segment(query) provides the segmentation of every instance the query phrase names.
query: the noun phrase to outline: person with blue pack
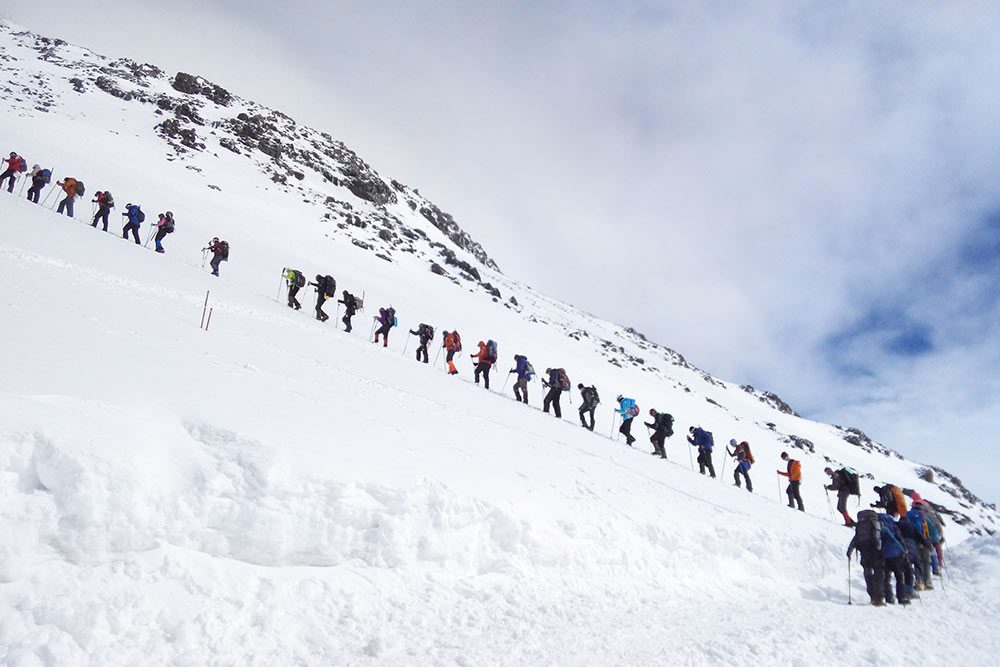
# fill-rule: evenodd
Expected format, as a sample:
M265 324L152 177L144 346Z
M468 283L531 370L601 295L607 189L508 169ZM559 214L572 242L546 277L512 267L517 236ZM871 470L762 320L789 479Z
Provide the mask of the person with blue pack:
M514 354L515 368L510 370L509 373L516 373L517 378L513 386L515 398L518 402L528 403L528 396L527 385L533 374L533 369L526 356Z
M884 563L883 598L889 604L894 604L897 600L902 606L910 603L907 592L907 585L904 568L906 556L906 549L894 518L885 513L880 513L878 517L882 525L882 552ZM895 597L894 598L891 583L892 576L896 576Z
M132 233L135 244L141 245L139 234L139 228L141 224L145 220L145 216L141 209L140 205L135 205L129 202L121 216L126 217L126 223L123 229L123 239L127 239L130 232Z
M38 204L41 190L50 183L51 177L51 170L39 168L36 164L32 170L31 175L32 183L27 193L27 199L32 202Z
M617 400L620 407L614 411L621 416L622 422L619 428L619 432L626 437L626 444L631 447L636 438L631 435L632 419L639 414L639 409L634 399L618 395Z
M690 435L686 438L690 444L698 448L698 461L700 474L704 475L707 469L712 479L716 477L712 460L711 455L714 445L714 439L711 433L699 427L692 426L688 428Z
M383 335L383 346L387 348L388 342L388 336L391 329L396 323L395 310L392 306L379 309L379 315L373 318L380 324L375 333L373 342L377 344L379 341L379 336Z

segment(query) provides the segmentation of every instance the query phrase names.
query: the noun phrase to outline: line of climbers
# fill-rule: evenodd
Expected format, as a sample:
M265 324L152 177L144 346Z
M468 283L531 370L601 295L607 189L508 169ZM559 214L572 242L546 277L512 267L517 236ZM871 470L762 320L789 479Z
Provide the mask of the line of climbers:
M944 561L941 549L944 538L944 523L936 508L923 499L918 492L911 492L911 509L907 511L903 492L894 485L874 486L881 499L870 506L886 511L864 510L858 513L854 535L846 551L849 562L855 549L859 552L867 591L872 606L897 603L907 606L912 599L918 597L917 591L934 589L932 576L940 576ZM890 584L895 576L895 588Z
M175 231L174 215L170 210L160 214L144 244L140 240L139 230L146 217L139 204L127 203L121 217L125 218L121 237L128 240L130 233L136 245L149 245L150 240L155 241L155 252L165 254L163 242L167 235ZM21 174L28 173L21 185L22 192L29 179L31 184L27 191L27 199L38 205L42 190L51 183L53 169L45 169L36 164L28 171L26 159L12 151L3 161L7 163L7 168L0 176L0 188L7 181L7 191L12 194L16 180ZM75 199L85 195L86 189L84 182L71 176L57 182L41 202L44 207L56 186L61 188L65 196L58 201L56 212L61 215L65 212L68 217L73 218ZM110 210L116 206L111 191L97 191L93 200L94 210L91 226L95 228L101 223L104 232L108 232ZM203 260L207 251L212 253L212 275L218 276L220 262L228 260L229 252L228 242L215 238L203 251Z

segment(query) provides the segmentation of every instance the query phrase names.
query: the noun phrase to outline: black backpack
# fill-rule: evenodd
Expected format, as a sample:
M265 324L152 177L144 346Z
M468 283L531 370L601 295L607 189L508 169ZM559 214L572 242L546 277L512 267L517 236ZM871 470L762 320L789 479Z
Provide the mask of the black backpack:
M673 427L674 418L668 413L661 413L662 423L664 427L664 432L667 437L671 437L673 434ZM709 438L711 442L711 434L709 434Z
M491 363L496 363L497 359L498 350L497 343L491 339L487 341L487 355L485 360Z
M324 289L326 298L335 298L336 287L336 283L335 279L331 275L326 275L324 281Z
M81 197L85 196L85 184L81 181L77 180L75 187L75 194Z
M849 495L856 495L860 496L860 482L858 473L849 467L845 467L838 472L842 477L844 487L848 489Z
M418 328L418 335L422 338L433 339L434 335L434 328L427 324L421 323Z
M386 311L386 315L388 323L392 326L396 326L396 321L395 312L394 308L390 306Z
M165 216L166 222L164 228L167 233L173 233L175 228L174 221L172 215L170 216Z
M143 223L145 220L145 215L143 211L137 206L136 219L139 223Z
M706 430L705 432L707 439L707 445L706 450L710 452L714 449L714 437L712 432ZM671 419L672 422L672 416Z
M355 296L349 293L345 296L345 308L352 310L357 310L357 301Z
M881 523L875 510L863 510L858 513L855 529L854 545L856 549L863 551L881 551Z
M223 260L228 261L230 248L228 242L223 240L222 242L221 240L222 258Z
M595 406L599 404L600 400L598 392L595 386L591 386L590 389L592 398L590 403Z
M294 273L294 283L296 287L301 288L305 286L306 280L305 276L302 272L295 270Z

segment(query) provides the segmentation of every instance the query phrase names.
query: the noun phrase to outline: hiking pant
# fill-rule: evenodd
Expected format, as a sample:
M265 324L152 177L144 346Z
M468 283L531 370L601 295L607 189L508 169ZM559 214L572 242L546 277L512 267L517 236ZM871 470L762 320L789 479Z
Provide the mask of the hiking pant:
M317 295L317 300L315 308L316 314L316 319L321 321L325 321L328 319L328 315L322 309L325 302L325 293L319 292Z
M906 592L907 599L911 599L913 597L914 587L914 570L910 559L907 554L902 557L902 568L904 576L904 585Z
M848 489L839 489L838 494L837 509L844 517L845 523L850 524L854 522L847 511L847 504L850 494Z
M213 274L217 276L219 275L219 267L223 259L222 254L215 254L210 264L213 270ZM136 232L136 243L138 243L138 235ZM324 320L326 317L324 314Z
M884 559L881 553L877 551L861 551L861 563L865 579L867 592L873 603L882 603L884 590L885 576L885 564Z
M10 180L8 190L8 192L12 192L14 185L17 172L13 169L8 169L0 175L0 188L3 184L3 181L9 178Z
M165 228L161 227L156 234L154 239L156 248L159 251L163 251L162 241L168 233Z
M582 425L592 431L594 430L595 423L594 422L594 414L597 406L589 406L585 404L580 407L579 410L580 420ZM589 426L587 423L586 417L589 413L590 421Z
M140 244L140 240L138 231L139 227L136 223L132 222L128 222L123 228L123 239L127 239L130 231L133 235L135 244Z
M448 351L447 349L446 360L449 370L449 374L457 374L457 370L453 362L454 355L456 351L449 349Z
M301 308L301 304L296 297L300 287L294 283L290 283L288 293L288 306L297 310Z
M655 430L651 436L650 440L654 447L654 453L659 455L664 458L666 458L665 447L665 442L666 434L660 430Z
M737 461L736 468L734 472L734 480L737 487L741 487L740 474L742 474L748 491L752 492L752 483L748 475L749 465L747 461Z
M375 338L374 342L377 343L381 334L383 337L383 346L387 347L388 342L388 338L389 332L393 325L392 321L388 321L378 328L375 333Z
M804 506L799 492L800 480L790 480L786 492L789 500L788 505L790 507L795 507L796 502L800 511L804 511Z
M884 598L887 602L893 600L893 591L891 585L891 580L894 575L896 580L895 591L895 599L901 602L908 599L903 564L906 555L893 558L886 558L884 569Z
M60 201L57 209L57 213L62 214L64 209L69 217L74 217L74 203L75 195L70 195Z
M712 478L716 477L712 460L711 451L707 450L700 451L698 456L699 472L704 475L706 468ZM748 488L750 486L748 480Z
M27 199L35 204L39 203L39 199L40 193L44 186L44 183L33 181L32 186L28 190L27 195Z
M513 388L516 400L528 404L528 394L527 387L529 378L525 377L517 380L514 384Z
M493 365L487 362L479 362L474 369L474 379L476 384L479 384L480 373L483 376L485 388L489 390L489 374L492 366Z
M557 418L561 418L561 409L559 400L563 389L557 386L552 386L546 395L543 400L543 412L548 413L551 405Z
M429 363L429 358L427 344L423 343L416 349L416 361L423 361L423 363Z
M108 232L108 216L110 211L110 207L101 206L98 210L93 219L92 226L96 228L99 221L103 221L103 231Z
M920 575L917 579L917 583L923 584L924 587L932 587L931 548L922 545L918 545L918 555L920 566Z
M632 418L623 418L622 424L619 429L619 433L623 434L626 438L626 444L631 446L635 439L631 434Z
M352 326L351 319L356 312L352 310L347 310L342 320L345 325L345 332L352 332Z

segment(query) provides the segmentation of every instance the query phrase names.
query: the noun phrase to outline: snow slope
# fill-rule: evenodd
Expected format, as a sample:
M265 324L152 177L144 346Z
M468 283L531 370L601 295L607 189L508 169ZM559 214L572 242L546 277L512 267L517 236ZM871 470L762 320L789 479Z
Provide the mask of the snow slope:
M5 343L0 349L0 531L0 662L7 665L672 664L876 664L992 663L996 653L998 543L995 510L915 475L920 466L874 444L851 445L844 431L777 410L767 397L707 376L664 348L546 297L481 263L482 277L518 303L505 306L475 282L435 275L419 253L398 253L388 261L333 232L312 198L276 185L269 175L235 154L175 156L152 129L147 113L108 95L62 98L47 113L6 105L2 127L11 149L87 181L89 193L110 187L119 204L140 200L148 214L171 208L179 222L163 257L85 225L85 202L74 221L0 191L0 303ZM821 482L827 461L852 464L876 479L912 488L967 522L947 526L953 560L941 585L909 609L849 607L844 549L851 533L831 520ZM541 413L539 384L531 383L532 408L513 402L502 375L513 352L526 353L538 370L552 364L602 391L597 434L582 430L565 396L563 420ZM422 321L462 331L468 353L479 338L499 340L501 361L491 392L472 385L466 356L458 378L414 361L404 330ZM349 335L309 317L309 292L302 291L303 311L293 312L275 298L280 270L285 265L335 275L341 288L366 293L368 308ZM610 440L612 398L620 391L678 417L667 463ZM691 423L710 427L720 445L732 437L751 440L756 458L754 495L735 488L718 452L716 481L693 473L682 434ZM804 463L806 514L787 509L775 471L786 448ZM371 310L391 301L401 318L388 350L367 342ZM233 257L216 280L203 268L200 248L215 234L233 242ZM214 310L209 331L199 329L206 290ZM867 601L854 568L854 602ZM67 80L51 72L53 90ZM873 501L868 481L862 503Z

